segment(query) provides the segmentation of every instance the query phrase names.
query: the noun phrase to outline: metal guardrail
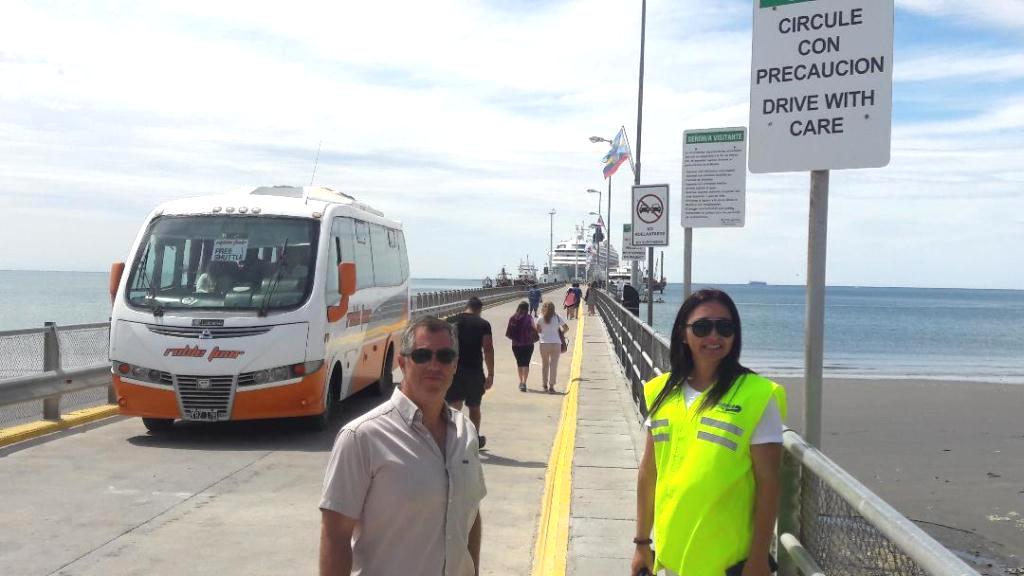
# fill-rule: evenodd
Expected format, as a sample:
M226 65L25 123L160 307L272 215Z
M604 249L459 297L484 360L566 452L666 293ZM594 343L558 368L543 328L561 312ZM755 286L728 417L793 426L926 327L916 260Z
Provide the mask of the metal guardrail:
M821 452L808 444L793 430L784 433L783 486L778 528L780 547L782 551L780 574L785 576L850 575L977 576L979 574L859 482ZM606 291L597 291L597 306L625 372L633 398L641 414L646 417L642 383L670 369L669 342L617 302Z
M62 406L76 408L117 402L110 378L110 366L107 356L109 337L109 323L100 323L59 326L48 322L45 327L0 332L0 428L37 419L39 415L39 403L42 402L42 417L46 420L60 420ZM486 307L524 298L528 287L524 286L453 290L415 294L410 299L412 318L428 315L445 317L462 311L471 295L479 297ZM538 285L544 293L564 285L559 283Z

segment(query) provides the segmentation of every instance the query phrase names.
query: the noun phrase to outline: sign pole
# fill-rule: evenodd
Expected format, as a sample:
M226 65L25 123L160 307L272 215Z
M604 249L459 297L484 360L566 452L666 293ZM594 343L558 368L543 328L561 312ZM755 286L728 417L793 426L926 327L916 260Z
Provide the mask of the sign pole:
M648 277L646 281L648 294L647 311L647 323L653 330L653 280L654 258L654 247L648 247Z
M684 300L689 297L692 292L692 233L693 229L690 227L684 227L684 280L683 284L684 296Z
M804 436L811 445L821 449L822 396L824 321L824 312L826 277L827 232L828 210L829 170L815 170L810 173L810 193L806 311L805 344Z

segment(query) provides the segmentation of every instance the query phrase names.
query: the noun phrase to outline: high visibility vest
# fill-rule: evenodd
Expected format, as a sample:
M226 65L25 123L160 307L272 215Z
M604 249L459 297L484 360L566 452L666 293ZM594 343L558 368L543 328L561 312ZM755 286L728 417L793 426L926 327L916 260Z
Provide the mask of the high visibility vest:
M744 374L738 378L729 391L715 407L698 413L706 390L687 409L681 389L674 390L648 419L648 428L653 440L657 477L654 512L655 569L666 568L682 576L722 576L727 568L748 557L752 540L754 503L756 485L750 453L750 440L770 399L775 398L783 419L786 413L785 392L781 386L757 374ZM664 374L644 384L646 404L650 407L668 381L669 374Z

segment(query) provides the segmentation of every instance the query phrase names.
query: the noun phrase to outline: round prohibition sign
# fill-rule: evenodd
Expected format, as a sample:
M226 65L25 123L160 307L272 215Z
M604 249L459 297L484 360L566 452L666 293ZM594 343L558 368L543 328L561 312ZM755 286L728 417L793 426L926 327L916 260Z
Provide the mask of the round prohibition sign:
M636 209L638 217L641 221L647 224L652 224L657 222L662 216L664 212L664 207L660 198L656 195L648 194L639 199Z

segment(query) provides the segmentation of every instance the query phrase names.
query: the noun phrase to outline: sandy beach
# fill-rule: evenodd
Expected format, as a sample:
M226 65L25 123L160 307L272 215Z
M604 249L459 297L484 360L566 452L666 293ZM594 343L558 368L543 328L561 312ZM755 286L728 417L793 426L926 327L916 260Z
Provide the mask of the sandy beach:
M872 490L938 540L978 566L982 573L990 561L998 567L1024 567L1024 386L919 380L826 379L824 392L823 451ZM803 379L777 378L787 389L790 400L789 425L799 431L802 427Z

